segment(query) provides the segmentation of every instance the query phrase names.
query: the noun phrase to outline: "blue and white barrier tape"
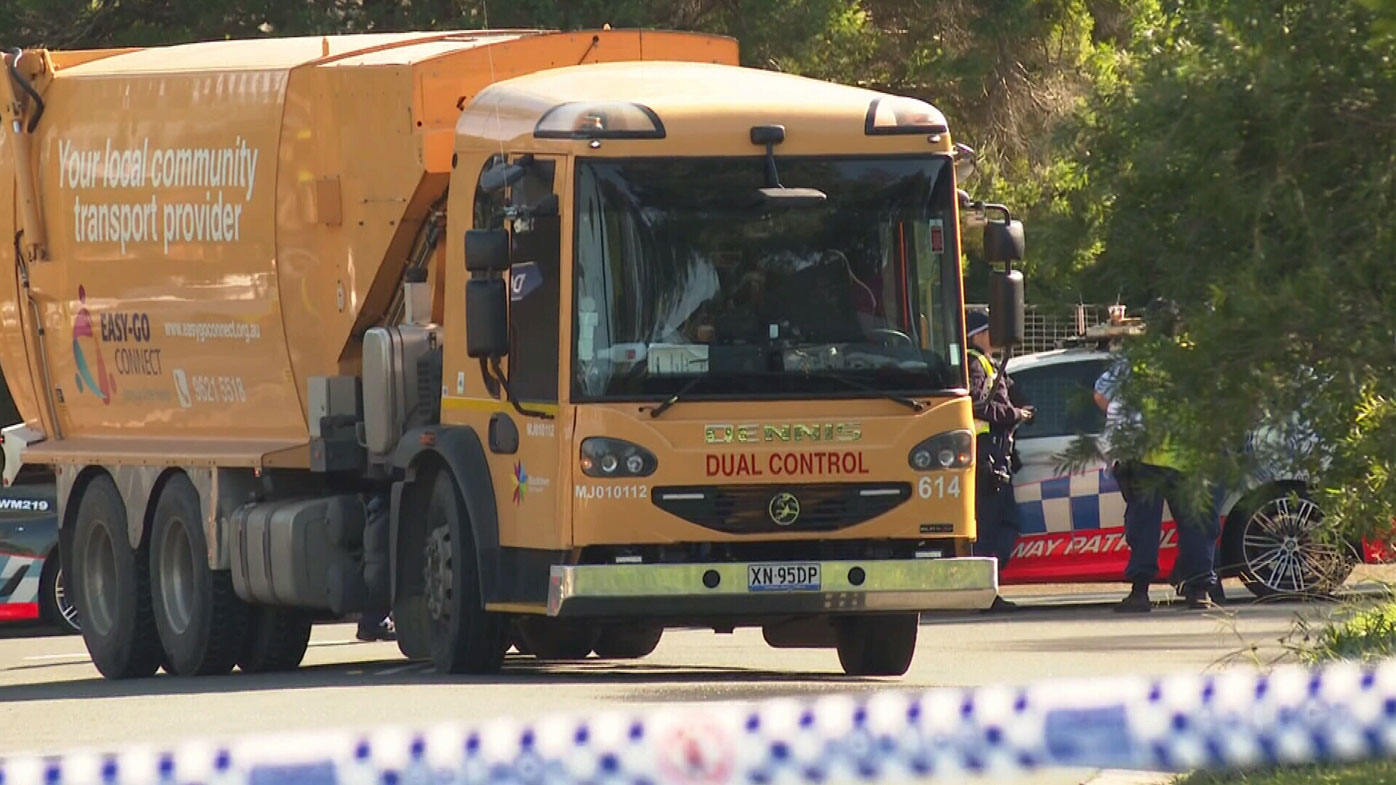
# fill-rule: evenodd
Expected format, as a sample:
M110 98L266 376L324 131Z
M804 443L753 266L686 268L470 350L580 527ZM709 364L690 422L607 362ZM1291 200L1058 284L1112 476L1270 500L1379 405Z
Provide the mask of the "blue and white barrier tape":
M0 785L645 785L782 785L798 783L893 782L972 774L1001 775L1053 766L1178 771L1381 758L1396 755L1396 660L1373 667L1341 663L1318 669L1284 667L1265 675L1252 670L1170 677L1046 681L1027 686L880 692L865 696L837 696L808 701L782 699L754 704L684 704L651 711L548 718L534 722L500 720L477 727L443 725L419 731L404 729L250 737L231 743L191 743L176 747L143 747L109 755L95 752L0 760Z

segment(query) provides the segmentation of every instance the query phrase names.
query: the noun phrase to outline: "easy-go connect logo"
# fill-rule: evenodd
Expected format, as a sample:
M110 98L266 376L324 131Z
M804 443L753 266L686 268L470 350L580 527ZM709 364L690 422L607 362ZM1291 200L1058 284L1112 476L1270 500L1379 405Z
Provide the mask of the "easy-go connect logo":
M79 285L78 294L80 306L73 320L73 341L72 348L76 369L75 381L80 393L87 392L100 398L104 404L109 404L116 390L115 376L107 372L101 349L99 334L94 331L92 319L86 304L86 296L85 287ZM92 357L95 361L95 377L88 361L88 356L83 349L83 338L88 339Z

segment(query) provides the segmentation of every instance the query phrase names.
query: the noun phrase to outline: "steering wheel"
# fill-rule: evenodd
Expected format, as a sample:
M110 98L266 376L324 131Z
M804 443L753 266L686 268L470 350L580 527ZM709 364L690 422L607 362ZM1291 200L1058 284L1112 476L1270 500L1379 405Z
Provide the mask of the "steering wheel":
M915 339L905 333L895 329L889 328L875 328L870 331L872 334L886 336L894 336L906 342L910 347L914 349L918 348ZM890 342L884 341L884 344L890 344Z

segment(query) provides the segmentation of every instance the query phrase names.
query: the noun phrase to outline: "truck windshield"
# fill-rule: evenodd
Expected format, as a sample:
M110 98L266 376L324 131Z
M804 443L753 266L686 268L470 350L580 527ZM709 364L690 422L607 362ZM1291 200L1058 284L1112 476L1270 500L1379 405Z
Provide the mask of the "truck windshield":
M577 169L573 396L579 400L652 399L684 391L684 398L867 397L885 393L927 394L965 386L959 351L960 273L949 159L937 156L870 158L778 157L779 177L786 186L822 189L828 201L813 207L769 208L755 197L766 183L763 157L745 158L581 159Z

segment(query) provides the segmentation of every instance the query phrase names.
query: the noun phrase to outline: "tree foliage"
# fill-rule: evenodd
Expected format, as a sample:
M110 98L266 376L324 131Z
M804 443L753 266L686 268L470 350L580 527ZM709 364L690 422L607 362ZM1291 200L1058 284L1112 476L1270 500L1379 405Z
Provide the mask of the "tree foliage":
M1168 405L1128 449L1137 451L1167 434L1189 455L1197 476L1231 480L1276 461L1289 462L1320 480L1328 507L1354 530L1371 532L1391 521L1396 492L1390 474L1396 463L1396 332L1391 325L1396 313L1396 229L1389 217L1396 204L1396 49L1363 3L1271 0L1191 0L1170 10L1127 80L1096 97L1071 154L1088 177L1072 196L1079 242L1050 251L1081 266L1076 280L1087 296L1169 297L1181 304L1189 346L1156 336L1126 350L1139 373L1131 396L1164 400ZM1283 438L1243 449L1264 428Z

